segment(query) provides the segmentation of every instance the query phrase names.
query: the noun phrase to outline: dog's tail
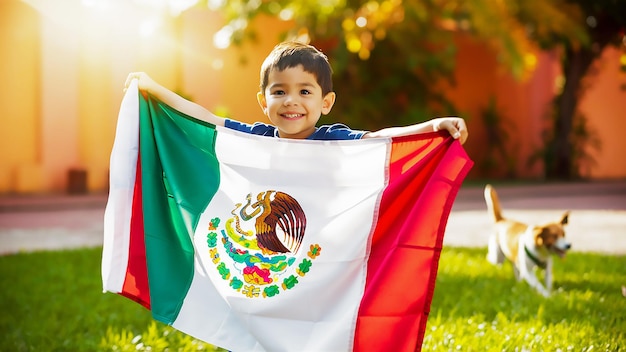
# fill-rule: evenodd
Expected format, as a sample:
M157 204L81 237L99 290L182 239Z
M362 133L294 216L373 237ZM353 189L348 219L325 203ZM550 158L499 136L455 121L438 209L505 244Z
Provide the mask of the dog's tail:
M487 205L488 211L493 217L494 221L499 221L504 219L502 215L501 208L498 196L494 188L490 184L486 184L484 191L484 197Z

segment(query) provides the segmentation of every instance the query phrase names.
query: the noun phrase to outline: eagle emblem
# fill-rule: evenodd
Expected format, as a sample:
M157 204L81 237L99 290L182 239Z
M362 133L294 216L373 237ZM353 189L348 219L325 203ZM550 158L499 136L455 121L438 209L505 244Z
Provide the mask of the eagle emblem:
M222 279L227 281L231 288L250 298L276 296L282 291L290 290L298 284L298 280L309 272L313 260L320 255L321 247L317 244L311 244L306 255L298 255L305 235L306 225L306 217L302 208L295 198L283 192L271 190L258 193L254 199L251 193L247 195L245 202L235 204L230 217L223 222L219 217L212 218L208 225L207 243L211 260Z

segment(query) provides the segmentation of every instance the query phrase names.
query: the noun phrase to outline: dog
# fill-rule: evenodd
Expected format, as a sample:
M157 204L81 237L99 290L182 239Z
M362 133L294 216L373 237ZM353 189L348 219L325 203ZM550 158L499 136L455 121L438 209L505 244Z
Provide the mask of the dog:
M557 255L562 259L571 248L571 244L565 239L564 225L568 224L569 211L564 212L560 220L542 225L533 226L514 220L504 218L497 193L491 185L487 184L484 190L484 195L488 210L493 219L495 230L489 238L487 260L493 264L499 265L508 260L512 263L516 279L520 281L525 281L545 297L549 297L551 293L553 280L552 275L552 255ZM543 285L536 275L536 268L545 269Z

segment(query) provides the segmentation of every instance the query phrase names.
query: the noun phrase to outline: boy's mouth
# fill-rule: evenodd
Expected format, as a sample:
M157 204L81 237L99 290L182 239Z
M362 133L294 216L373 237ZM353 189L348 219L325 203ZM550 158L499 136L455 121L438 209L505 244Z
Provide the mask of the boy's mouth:
M282 117L288 119L296 119L300 118L304 116L304 114L294 113L284 113L286 114L281 114Z

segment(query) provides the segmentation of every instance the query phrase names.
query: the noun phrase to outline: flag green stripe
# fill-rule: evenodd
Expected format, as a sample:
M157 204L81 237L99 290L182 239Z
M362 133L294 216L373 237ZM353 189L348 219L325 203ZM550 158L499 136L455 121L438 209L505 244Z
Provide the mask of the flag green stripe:
M140 134L141 176L143 199L143 214L145 226L145 243L152 315L155 319L170 324L176 319L192 281L194 273L194 253L192 237L202 212L217 191L220 181L219 166L214 149L217 133L214 126L191 118L149 97L147 101L140 93Z

